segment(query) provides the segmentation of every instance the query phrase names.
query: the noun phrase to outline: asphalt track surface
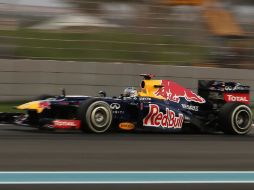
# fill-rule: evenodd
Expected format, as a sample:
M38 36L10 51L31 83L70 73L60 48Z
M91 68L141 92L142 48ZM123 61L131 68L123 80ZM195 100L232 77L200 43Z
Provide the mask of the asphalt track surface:
M103 134L99 135L93 134L84 134L78 131L41 132L36 129L11 125L0 125L0 170L3 171L254 171L254 130L249 134L245 136L228 136L221 134L155 134L147 133L143 134L123 133ZM254 189L254 184L147 184L101 185L0 185L0 189L96 189L156 189Z

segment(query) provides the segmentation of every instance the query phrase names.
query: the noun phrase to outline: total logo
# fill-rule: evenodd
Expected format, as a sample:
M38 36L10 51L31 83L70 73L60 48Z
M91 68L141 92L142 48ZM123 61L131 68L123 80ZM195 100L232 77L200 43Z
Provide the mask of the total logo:
M173 128L177 129L178 128L182 128L184 118L183 114L179 114L179 116L177 117L174 111L167 108L166 107L166 112L165 114L161 112L159 106L155 104L150 104L149 107L149 112L145 118L143 120L143 126L160 127L160 126L163 128Z
M224 94L224 98L226 102L236 102L234 101L238 102L249 103L250 97L249 99L249 94L233 93L235 94L231 93L233 94Z

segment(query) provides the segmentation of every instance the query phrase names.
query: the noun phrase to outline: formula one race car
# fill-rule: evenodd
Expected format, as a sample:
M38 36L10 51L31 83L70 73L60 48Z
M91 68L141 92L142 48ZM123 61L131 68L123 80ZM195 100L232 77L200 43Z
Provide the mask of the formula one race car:
M64 92L63 95L52 97L42 100L34 101L18 106L17 109L26 110L28 114L22 114L15 118L15 124L34 126L43 129L79 129L85 132L102 133L114 130L127 131L147 131L170 132L188 131L211 132L223 132L227 134L233 134L242 135L247 133L251 130L253 117L252 112L248 105L249 103L249 87L236 82L210 81L199 81L197 94L170 80L153 80L154 75L142 74L144 78L140 84L141 90L139 91L132 87L125 88L124 93L117 97L106 97L106 92L100 92L100 96L96 97L86 96L66 96Z

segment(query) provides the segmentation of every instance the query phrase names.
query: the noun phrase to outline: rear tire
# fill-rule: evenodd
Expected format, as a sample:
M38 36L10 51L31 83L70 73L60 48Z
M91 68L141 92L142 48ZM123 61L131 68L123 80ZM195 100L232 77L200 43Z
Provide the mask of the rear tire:
M81 104L79 112L79 117L81 124L81 130L84 132L100 133L104 133L110 130L112 123L112 117L113 119L112 113L110 107L106 102L99 99L88 99Z
M246 134L251 130L252 126L252 121L253 115L251 109L246 104L238 102L232 102L225 104L221 109L219 115L219 123L224 133L227 134L242 135Z

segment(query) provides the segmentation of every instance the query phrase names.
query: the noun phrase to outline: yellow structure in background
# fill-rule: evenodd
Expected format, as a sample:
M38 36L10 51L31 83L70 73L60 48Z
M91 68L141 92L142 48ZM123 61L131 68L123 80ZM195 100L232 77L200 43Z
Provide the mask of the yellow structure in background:
M162 0L162 4L163 3L171 5L190 5L197 6L202 5L203 1L204 0Z
M206 21L208 29L214 34L218 36L245 36L244 31L240 26L235 20L232 13L231 12L221 8L206 8L203 13L204 18Z
M219 1L215 0L161 0L162 3L174 6L187 5L198 6L202 6L203 8L203 18L207 24L207 26L210 32L217 36L244 36L245 34L244 30L241 27L236 21L234 18L233 14L229 11L219 6Z

